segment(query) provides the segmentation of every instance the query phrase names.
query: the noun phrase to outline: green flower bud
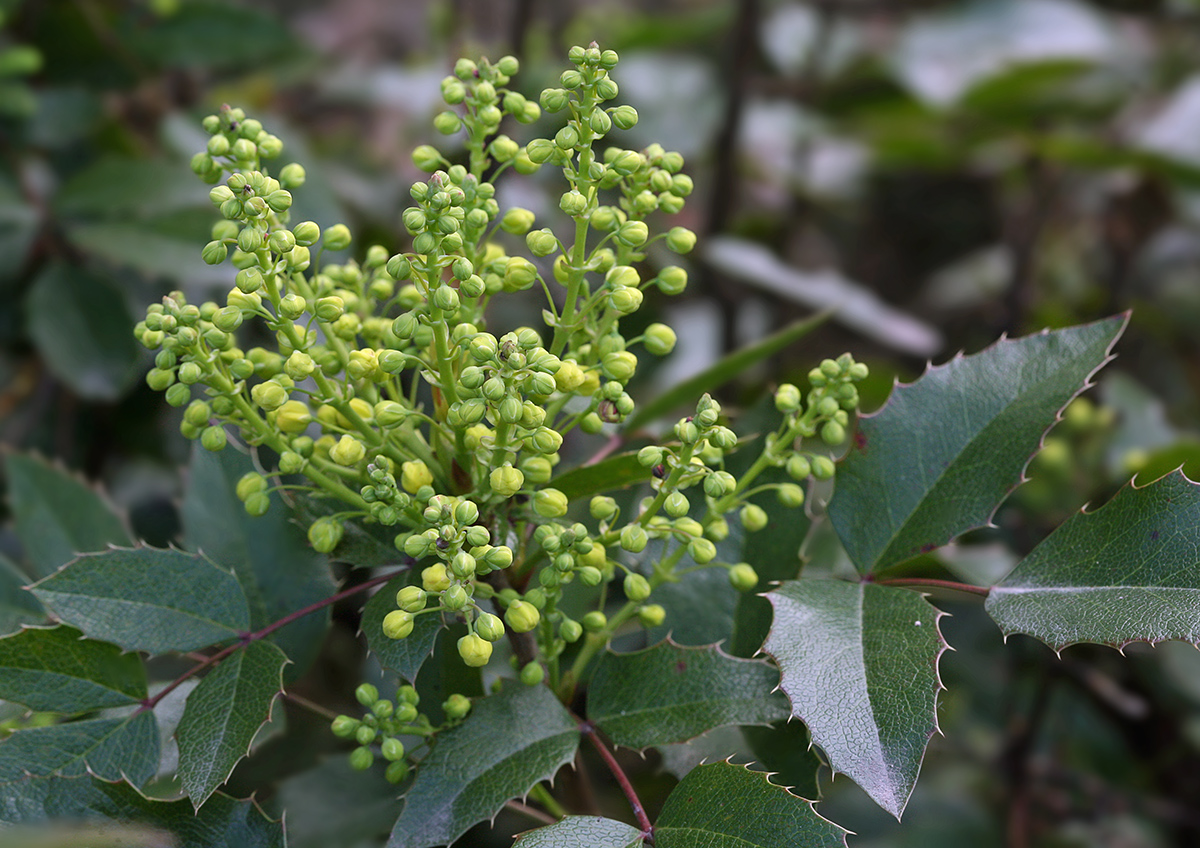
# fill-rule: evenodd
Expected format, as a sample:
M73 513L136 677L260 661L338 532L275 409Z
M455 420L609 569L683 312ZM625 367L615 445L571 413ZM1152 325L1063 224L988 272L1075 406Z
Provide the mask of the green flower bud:
M280 455L279 464L279 470L284 474L295 474L301 472L305 463L304 457L295 451L287 450Z
M641 602L647 599L651 593L651 586L644 576L634 573L630 573L626 575L623 584L623 588L626 596L630 601Z
M564 618L559 627L559 635L565 642L572 643L576 642L583 634L583 626L578 622L569 618Z
M343 525L338 521L330 517L323 517L318 519L308 528L308 539L314 549L321 553L328 553L334 550L342 538L344 530Z
M535 686L540 684L544 681L545 675L545 671L542 665L535 661L532 661L523 666L520 672L520 679L523 684L529 686Z
M597 633L603 631L607 626L607 619L604 613L598 610L593 610L584 615L582 620L582 624L585 630L590 633Z
M613 498L606 496L596 496L591 499L589 506L589 513L595 518L599 520L606 521L612 519L616 514L618 510L616 502Z
M687 514L690 507L688 500L681 492L672 492L667 498L664 503L664 508L668 515L673 518L680 518Z
M442 593L442 602L443 606L452 611L460 611L465 607L469 599L465 588L459 584L453 584Z
M676 266L669 266L661 271L657 278L659 289L665 294L674 296L680 294L686 289L687 281L687 273L683 268Z
M427 600L427 594L423 589L417 586L407 586L399 590L396 596L397 607L406 612L413 613L419 612L425 608Z
M539 515L546 518L560 517L566 514L569 504L566 495L557 489L551 488L545 488L536 492L533 499L533 509Z
M222 263L225 259L227 255L227 247L223 242L217 241L211 241L203 249L201 255L204 262L210 265L217 265Z
M303 402L295 400L289 400L280 406L276 412L275 419L275 424L282 432L295 435L301 433L311 424L313 418L309 407Z
M213 452L217 452L224 449L227 443L227 435L223 427L217 425L213 425L203 429L200 436L201 445L207 450Z
M811 461L813 476L818 480L827 480L833 478L836 470L833 462L829 457L818 455L813 457Z
M808 460L802 455L797 453L788 458L785 468L788 474L795 480L803 480L810 476L812 472L812 468Z
M823 425L820 432L820 436L825 443L831 446L836 446L842 444L846 438L845 429L841 424L834 420L830 420Z
M489 642L494 642L504 637L505 632L503 622L495 615L488 613L484 613L480 615L475 624L475 630L478 635Z
M561 434L554 430L546 427L539 427L526 441L529 448L542 454L555 454L560 448L563 441Z
M620 287L613 290L608 294L607 303L613 310L623 315L627 315L636 311L642 304L644 296L640 289L629 287Z
M512 630L517 633L523 633L533 630L538 624L540 620L540 614L536 606L526 601L516 600L509 604L504 619Z
M179 366L178 373L178 378L180 382L186 385L192 385L200 381L204 376L204 369L198 362L185 362Z
M339 715L332 721L331 728L333 734L341 738L349 738L355 735L361 723L359 720L345 715Z
M507 464L492 470L489 479L492 491L504 498L509 498L516 494L524 485L524 475L520 470L513 468L511 464Z
M357 747L351 754L349 758L349 762L352 769L359 771L365 771L370 769L374 762L374 756L372 751L366 747Z
M619 242L631 247L636 247L645 243L649 236L648 226L643 221L628 221L617 230L616 237ZM669 245L670 236L668 236L668 243Z
M781 484L777 491L777 495L780 502L786 506L793 508L801 506L804 501L804 492L802 488L796 484L793 483L789 484Z
M274 212L283 212L290 208L293 202L292 196L290 192L282 189L271 193L265 199L268 205Z
M254 402L268 412L278 409L288 400L288 391L277 383L271 382L266 382L254 386L251 391L251 396Z
M623 549L631 553L639 553L644 550L648 543L648 537L645 530L639 525L631 524L622 529L620 536L620 544Z
M390 737L383 741L381 748L382 752L385 759L391 762L400 761L404 759L405 755L405 750L404 746L398 738Z
M688 253L694 248L696 240L696 236L694 232L683 227L676 226L669 231L666 238L667 247L675 253L683 254Z
M596 81L595 86L596 96L601 100L610 100L616 97L619 93L619 88L616 82L609 77L604 77Z
M559 205L561 210L566 214L572 217L581 217L587 213L588 205L588 201L586 197L577 190L572 189L561 196Z
M682 419L675 425L674 432L679 441L685 444L695 444L699 439L699 429L693 421L686 419Z
M396 640L405 638L412 633L414 626L414 616L407 611L395 610L388 613L384 618L382 624L382 631L387 638Z
M748 504L740 511L740 516L743 527L749 532L756 532L765 528L769 522L769 518L766 512L760 507L754 504Z
M801 405L801 394L799 389L794 384L786 383L779 386L775 393L774 399L777 410L784 413L798 411Z
M604 422L597 413L593 412L587 414L580 422L579 427L585 433L592 435L600 433L603 429Z
M658 356L665 356L673 350L677 340L676 334L669 326L659 323L653 323L646 328L644 343L649 352Z
M748 592L754 589L757 585L759 579L757 574L753 567L746 563L740 563L729 569L729 580L731 585L737 590L743 592Z
M634 107L627 105L622 105L611 109L609 113L612 119L612 123L622 130L628 130L633 128L638 123L638 114Z
M511 291L523 290L530 287L537 280L537 267L530 261L521 257L511 257L507 264L503 279L505 288Z
M710 540L703 538L697 538L688 543L688 550L694 560L699 564L706 564L715 558L717 552L715 546Z
M555 251L558 247L558 242L552 231L548 229L543 229L529 232L526 237L527 246L532 254L539 257L544 257L549 255Z
M347 467L355 466L365 457L366 449L362 442L347 434L342 436L335 446L330 449L330 458L340 465Z
M420 145L413 151L412 160L416 167L420 170L429 173L436 171L445 163L437 149L430 145Z
M346 248L350 245L352 238L351 232L347 226L339 223L332 226L325 230L324 234L323 245L326 249L333 251L341 250Z
M471 701L466 697L457 693L452 695L441 705L447 718L453 720L460 720L466 717L471 709ZM463 652L463 640L459 641L459 650L467 665L476 666L486 664L486 657L482 663L472 663ZM490 656L491 646L483 642ZM472 637L463 637L467 639Z
M450 135L456 132L461 128L462 124L461 120L457 114L451 111L443 111L434 118L433 124L435 129L440 133L446 135Z
M460 638L457 643L459 655L468 667L481 667L487 665L492 653L492 645L477 634L471 633ZM454 715L453 718L458 718L462 715ZM451 712L447 709L448 717Z
M454 312L459 308L460 302L457 290L451 286L443 284L439 286L433 291L432 298L432 304L443 311Z
M635 374L637 366L637 359L635 355L626 351L608 353L603 358L601 365L601 373L610 379L625 383Z
M640 607L638 611L639 620L644 627L651 628L659 626L664 622L666 616L666 612L664 607L658 604L651 604Z

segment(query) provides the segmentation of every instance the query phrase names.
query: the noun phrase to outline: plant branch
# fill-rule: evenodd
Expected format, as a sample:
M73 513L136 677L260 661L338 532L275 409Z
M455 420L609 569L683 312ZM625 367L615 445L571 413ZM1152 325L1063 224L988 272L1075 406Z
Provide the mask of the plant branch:
M613 775L632 808L639 826L642 830L644 838L652 838L653 826L632 784L613 754L598 736L594 725L587 721L581 721L579 725L581 733L589 739L598 752Z
M288 625L310 614L375 586L383 584L395 576L396 572L388 572L295 611L265 626L259 630L241 635L237 641L218 652L204 659L178 677L155 695L144 700L136 713L154 709L160 701L184 682L210 666L214 666L236 652Z
M911 578L893 578L875 581L880 585L921 588L944 589L987 597L990 592L989 588L976 586L949 580L930 578L909 577Z

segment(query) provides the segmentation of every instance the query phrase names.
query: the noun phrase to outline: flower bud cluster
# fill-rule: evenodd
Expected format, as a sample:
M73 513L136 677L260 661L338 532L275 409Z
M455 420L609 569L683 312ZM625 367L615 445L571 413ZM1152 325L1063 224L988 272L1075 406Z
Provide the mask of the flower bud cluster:
M470 710L471 702L462 695L454 694L442 705L447 721L443 727L435 727L426 715L418 710L421 698L411 685L400 686L393 700L381 698L376 686L365 682L356 689L355 696L366 711L361 720L345 715L336 716L331 725L332 732L339 737L353 740L358 744L349 757L351 766L357 770L367 770L373 765L377 752L388 763L384 777L393 784L402 783L412 772L411 756L401 737L429 737L443 729L459 722Z

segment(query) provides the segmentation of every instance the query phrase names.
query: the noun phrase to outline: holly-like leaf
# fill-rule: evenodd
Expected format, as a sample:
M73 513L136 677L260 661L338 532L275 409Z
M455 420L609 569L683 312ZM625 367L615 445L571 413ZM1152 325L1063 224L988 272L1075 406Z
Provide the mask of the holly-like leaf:
M53 261L33 281L26 303L29 332L51 372L79 396L91 400L115 401L133 384L138 374L139 349L133 334L134 322L123 293L109 278L77 266Z
M18 534L28 560L37 576L48 575L81 553L104 550L110 545L129 545L131 540L121 521L101 496L74 476L37 458L18 454L8 454L5 458L5 469L9 487L9 496Z
M238 761L246 756L257 732L269 720L273 701L282 689L282 670L286 658L281 650L270 642L256 641L219 663L201 682L190 695L176 734L179 745L179 776L184 790L197 810L226 779Z
M937 624L942 614L915 592L898 588L828 579L788 581L767 595L774 608L774 625L763 647L781 667L781 687L791 702L793 714L809 727L814 743L822 747L834 771L844 773L861 786L880 806L899 819L915 784L927 743L937 728L936 701L941 685L937 670L938 658L947 647Z
M1088 384L1089 377L1108 360L1110 350L1126 324L1127 314L1094 323L1000 342L978 354L957 357L944 365L932 367L913 384L897 386L887 404L879 412L861 419L852 446L839 468L836 491L829 505L830 518L851 559L863 573L878 571L940 546L969 529L986 525L997 507L1020 481L1025 467L1064 406Z
M274 796L276 808L286 814L289 848L330 848L334 846L377 845L390 831L397 817L397 794L406 788L394 786L385 779L385 761L377 759L371 769L363 771L353 769L345 755L334 755L315 767L282 780Z
M641 749L650 746L682 742L724 725L769 724L790 714L786 700L778 691L779 671L764 662L734 658L714 646L689 648L667 641L640 652L626 654L604 653L588 688L588 717L618 745Z
M413 632L403 639L389 639L382 631L382 621L386 615L396 609L396 595L399 590L413 581L413 575L406 571L393 578L369 599L364 608L361 625L361 629L367 640L368 647L384 668L394 671L406 680L414 681L421 667L432 653L438 634L445 626L440 615L435 613L425 613L415 617Z
M236 637L250 628L248 602L235 576L200 557L186 552L145 547L133 549L116 549L104 553L84 555L34 586L33 592L56 616L92 637L114 643L127 650L159 654L171 651L187 652Z
M241 801L216 793L199 813L185 800L167 802L148 799L126 784L104 782L86 777L70 779L54 777L45 779L28 779L4 786L0 818L6 825L32 825L44 822L94 821L111 827L112 822L136 822L173 834L177 848L217 848L224 845L242 848L285 848L282 822L269 820L252 801ZM81 838L78 844L91 844Z
M1006 635L1024 633L1038 638L1056 650L1078 642L1102 643L1119 647L1133 641L1159 642L1174 639L1200 644L1200 576L1196 567L1196 552L1200 545L1200 487L1178 471L1142 487L1128 485L1096 511L1076 513L1040 544L988 595L985 608Z
M327 558L311 550L301 530L293 524L276 494L266 516L249 517L235 493L236 484L243 474L255 469L250 459L231 449L214 454L196 446L192 455L182 513L187 547L200 551L217 565L234 570L250 603L251 627L258 629L300 609L328 598L334 591ZM328 607L305 616L271 635L270 640L281 648L293 664L287 668L287 680L296 679L311 663L322 646L329 619Z
M643 834L636 828L622 822L597 816L568 816L554 824L518 835L514 848L641 848L644 844Z
M24 624L32 624L44 621L46 617L45 611L39 601L27 588L28 578L6 557L0 554L0 635L11 633Z
M451 843L476 823L493 817L508 800L525 794L536 782L551 778L560 767L572 759L579 744L579 727L547 687L514 686L477 702L470 716L459 726L441 734L431 753L421 764L386 848L430 848Z
M122 653L115 645L83 638L80 632L71 627L59 626L50 628L27 628L0 640L0 699L20 703L33 710L74 714L90 710L136 704L147 697L146 673L138 655Z
M19 730L0 743L0 796L7 792L10 784L18 783L29 777L78 777L88 773L107 781L127 780L135 786L141 786L156 774L159 762L160 743L156 722L152 711L138 711L126 718L100 718Z
M667 799L654 829L654 848L781 848L824 848L845 847L846 830L816 814L811 802L790 793L786 788L770 783L765 774L725 762L698 766L688 773Z

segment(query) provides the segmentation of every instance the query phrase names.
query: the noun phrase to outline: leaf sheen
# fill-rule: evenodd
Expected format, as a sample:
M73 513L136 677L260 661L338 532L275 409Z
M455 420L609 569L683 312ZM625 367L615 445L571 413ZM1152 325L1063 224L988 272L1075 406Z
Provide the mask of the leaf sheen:
M564 818L554 824L518 835L514 848L641 848L644 842L641 832L636 828L622 822L597 816L578 816L572 815Z

